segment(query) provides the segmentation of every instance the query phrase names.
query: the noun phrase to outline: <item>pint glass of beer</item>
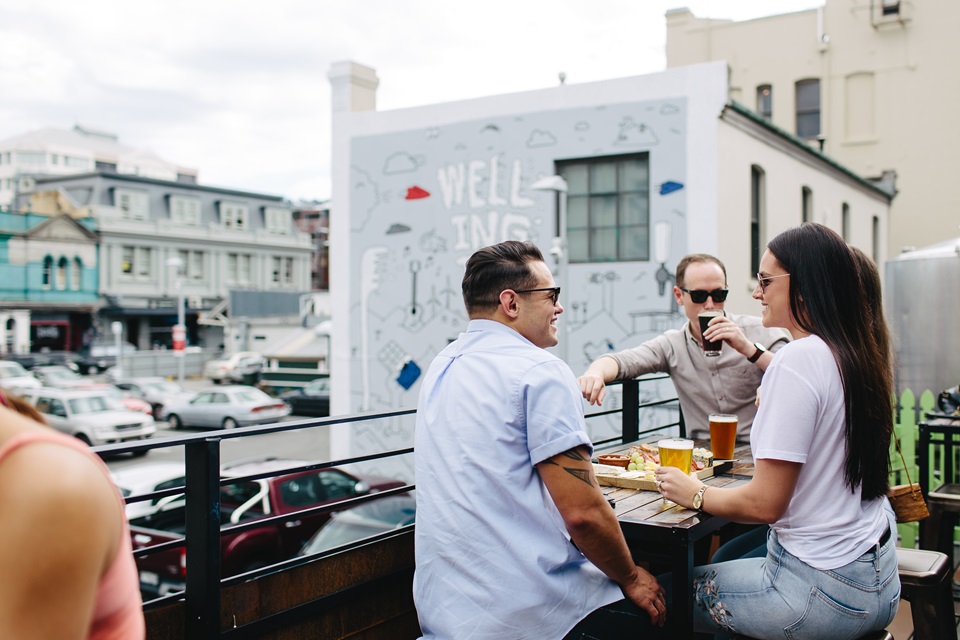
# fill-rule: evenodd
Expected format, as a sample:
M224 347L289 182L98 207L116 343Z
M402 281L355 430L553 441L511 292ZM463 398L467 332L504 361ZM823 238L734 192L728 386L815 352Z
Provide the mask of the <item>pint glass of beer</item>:
M717 311L704 311L699 313L698 316L700 327L702 344L705 356L712 357L719 356L723 342L722 340L716 341L709 341L704 338L703 334L707 329L709 322L716 317L721 317L725 315L723 311L715 310Z
M738 425L738 418L736 415L722 414L710 414L709 418L709 422L711 445L711 450L715 460L731 460L733 456Z
M675 438L660 440L658 443L660 462L661 466L669 466L677 468L688 474L690 473L693 453L693 441L688 439Z

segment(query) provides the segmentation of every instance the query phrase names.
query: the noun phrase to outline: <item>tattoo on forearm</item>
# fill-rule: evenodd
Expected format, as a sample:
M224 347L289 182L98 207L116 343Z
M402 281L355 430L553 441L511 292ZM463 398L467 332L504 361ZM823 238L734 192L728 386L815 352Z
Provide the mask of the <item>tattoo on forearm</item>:
M588 460L581 453L578 449L571 449L560 454L574 460L583 461Z
M560 466L559 464L551 459L546 459L548 460L544 460L541 464L545 464L555 466Z
M582 481L588 485L593 486L591 478L591 473L589 469L574 468L564 467L564 470L569 474Z

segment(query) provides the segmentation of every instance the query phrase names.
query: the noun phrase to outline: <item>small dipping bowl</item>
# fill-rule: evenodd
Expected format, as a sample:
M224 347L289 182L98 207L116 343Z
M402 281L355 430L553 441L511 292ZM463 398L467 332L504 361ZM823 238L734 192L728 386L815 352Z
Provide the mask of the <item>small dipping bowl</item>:
M626 468L631 461L631 457L623 454L602 454L597 457L598 463L604 465L617 466Z

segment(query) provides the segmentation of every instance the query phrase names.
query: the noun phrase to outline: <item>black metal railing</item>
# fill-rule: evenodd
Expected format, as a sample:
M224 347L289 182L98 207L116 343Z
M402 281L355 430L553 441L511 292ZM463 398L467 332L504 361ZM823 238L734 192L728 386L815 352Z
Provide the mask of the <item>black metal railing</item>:
M416 414L416 409L370 412L325 418L300 420L274 424L216 431L128 444L103 445L93 449L100 454L109 455L178 447L184 447L185 486L126 497L127 504L185 494L185 537L134 550L134 558L176 548L186 547L185 590L147 601L144 606L148 609L183 600L186 608L184 637L191 640L243 636L242 628L220 633L220 588L267 574L296 567L321 557L408 531L409 526L349 545L315 554L287 559L260 569L222 578L220 540L221 534L239 532L269 523L291 520L336 506L346 508L393 494L413 491L416 485L410 484L376 493L353 497L316 507L222 527L219 490L223 486L297 472L359 463L413 454L412 447L324 462L320 462L239 477L221 478L221 444L227 440L299 430L322 428ZM615 442L631 442L648 435L677 427L681 435L687 434L677 397L641 402L641 385L670 377L665 375L656 375L609 385L622 385L622 408L595 411L587 415L588 420L610 415L621 414L620 436L595 440L597 446ZM640 429L640 417L643 409L676 406L676 419Z

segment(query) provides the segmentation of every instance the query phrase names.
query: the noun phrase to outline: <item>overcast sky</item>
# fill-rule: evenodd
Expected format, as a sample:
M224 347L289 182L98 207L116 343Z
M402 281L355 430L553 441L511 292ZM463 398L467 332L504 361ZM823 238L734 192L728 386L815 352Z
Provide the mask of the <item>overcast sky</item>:
M655 72L665 68L665 10L688 5L698 17L747 19L815 7L823 3L815 0L489 0L469 3L444 0L23 0L0 0L0 140L43 127L70 129L75 123L116 133L124 144L152 150L171 162L199 169L200 183L300 198L324 199L330 197L330 92L326 74L332 62L349 59L375 68L380 79L378 109L383 110L554 86L563 70L569 84Z

